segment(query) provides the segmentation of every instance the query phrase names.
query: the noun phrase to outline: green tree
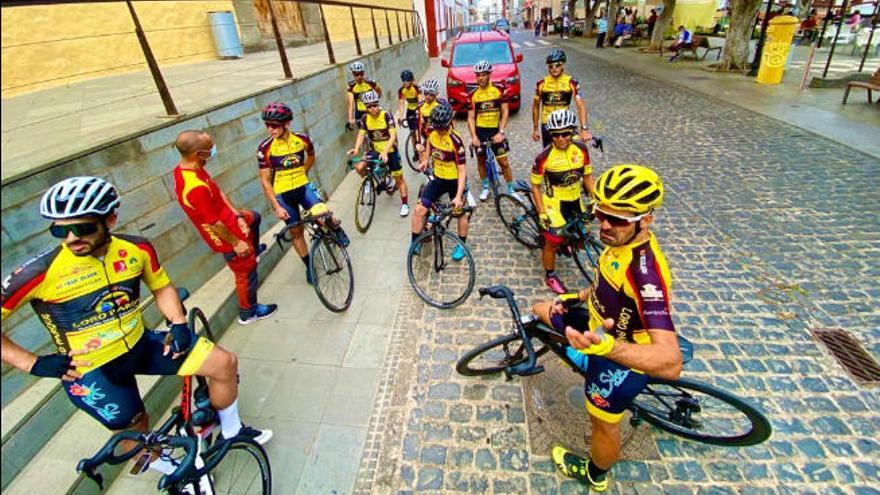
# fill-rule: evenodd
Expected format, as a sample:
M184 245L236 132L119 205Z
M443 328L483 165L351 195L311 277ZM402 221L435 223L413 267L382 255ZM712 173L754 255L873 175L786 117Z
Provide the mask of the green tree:
M659 51L665 37L665 34L672 20L676 0L662 0L663 9L655 25L650 42L650 50L655 51Z
M718 71L737 71L746 70L750 67L749 60L750 49L749 44L754 28L757 14L763 0L730 0L731 16L724 47L718 67Z

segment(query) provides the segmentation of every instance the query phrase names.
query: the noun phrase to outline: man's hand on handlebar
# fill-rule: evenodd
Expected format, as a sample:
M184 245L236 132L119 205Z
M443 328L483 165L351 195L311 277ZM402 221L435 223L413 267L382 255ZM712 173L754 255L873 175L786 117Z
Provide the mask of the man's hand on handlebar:
M479 150L481 147L481 143L478 137L476 136L472 136L472 148Z
M592 134L586 129L581 128L579 132L579 134L583 142L588 142L591 138L592 140Z
M353 148L346 151L346 155L349 157L351 157L357 154L357 149Z

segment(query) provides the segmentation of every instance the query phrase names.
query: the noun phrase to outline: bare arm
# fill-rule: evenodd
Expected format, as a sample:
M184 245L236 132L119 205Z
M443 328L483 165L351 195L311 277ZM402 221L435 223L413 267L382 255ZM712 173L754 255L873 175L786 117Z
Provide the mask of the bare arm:
M539 215L544 214L545 212L545 208L543 204L542 192L541 191L541 186L539 185L532 184L531 189L532 187L532 195L535 202L536 209Z
M347 110L348 120L350 123L354 122L354 95L350 92L346 92L347 102Z
M467 122L468 128L473 142L477 142L478 138L476 133L475 118L475 111L472 107L468 111Z
M532 114L533 130L535 132L539 131L539 122L541 101L539 97L535 96L533 100L532 110Z
M613 350L605 357L619 364L642 371L654 377L672 380L678 379L682 369L682 357L675 332L656 329L646 330L651 338L651 344L635 344L619 340L615 342Z
M186 317L176 289L173 285L169 283L163 287L153 291L157 306L161 313L172 323L186 323Z
M260 169L260 182L265 196L272 207L277 210L277 209L281 208L274 193L273 187L271 183L271 179L272 171L267 168L265 169Z
M0 338L0 356L3 362L24 372L29 373L37 359L36 355L25 349L14 342L4 334Z
M505 130L507 126L509 117L509 103L505 102L501 106L501 119L500 117L499 127L501 131Z
M309 174L308 173L312 167L314 165L316 156L314 152L310 153L307 153L305 161L303 165L305 174Z
M583 185L587 191L587 195L592 198L593 190L595 182L594 178L593 178L592 174L588 174L583 177Z
M588 119L586 105L582 97L576 95L575 100L576 111L578 115L581 126L588 126Z

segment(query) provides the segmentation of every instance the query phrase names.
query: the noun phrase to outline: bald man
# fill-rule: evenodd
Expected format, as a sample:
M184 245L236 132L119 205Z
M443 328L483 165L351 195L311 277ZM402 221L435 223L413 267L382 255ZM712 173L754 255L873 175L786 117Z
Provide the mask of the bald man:
M205 166L217 156L217 147L210 135L204 132L191 130L180 133L175 144L181 158L174 170L175 190L179 204L211 249L221 254L234 275L240 310L238 323L246 325L273 315L277 310L277 304L258 304L257 299L258 276L257 271L257 256L267 247L259 242L260 213L253 211L236 209L206 171Z

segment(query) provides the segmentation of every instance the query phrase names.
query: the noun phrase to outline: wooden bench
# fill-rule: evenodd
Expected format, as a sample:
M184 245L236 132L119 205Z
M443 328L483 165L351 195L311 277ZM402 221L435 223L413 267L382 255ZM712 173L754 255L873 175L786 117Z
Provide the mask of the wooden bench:
M867 98L869 104L873 103L872 98L872 90L880 91L880 68L878 68L868 81L854 81L848 82L843 97L842 104L845 105L851 89L854 87L859 88L863 88L867 90ZM878 98L878 104L880 104L880 98Z
M707 37L698 35L692 35L692 42L684 45L679 53L691 53L695 60L704 60L709 52L716 51L716 60L720 59L722 47L718 46L714 47L711 46ZM699 48L705 48L701 58L696 50ZM664 56L664 47L661 43L660 52L660 56ZM669 52L671 44L665 47L667 52Z

